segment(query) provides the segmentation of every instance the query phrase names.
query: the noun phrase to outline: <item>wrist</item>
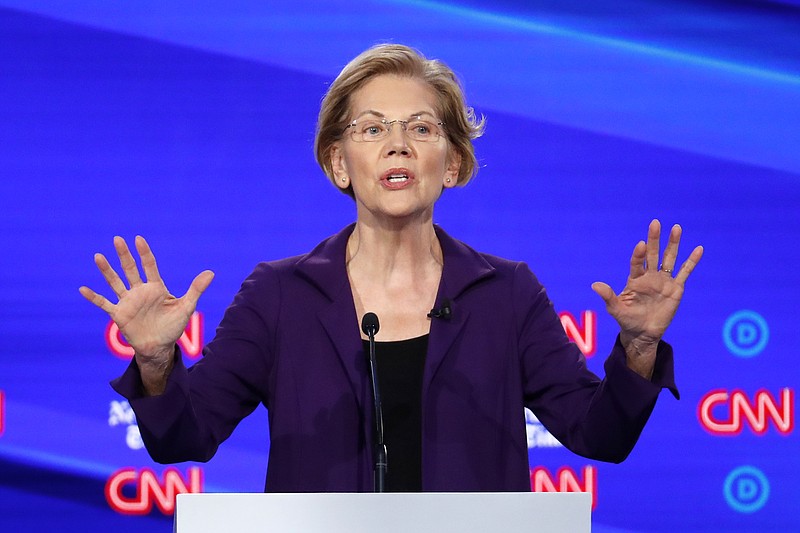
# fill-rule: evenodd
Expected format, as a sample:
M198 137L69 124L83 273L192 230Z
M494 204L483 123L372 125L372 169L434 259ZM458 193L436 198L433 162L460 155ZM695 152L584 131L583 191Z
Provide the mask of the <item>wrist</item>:
M151 396L160 394L164 392L170 374L174 365L175 347L173 346L167 350L161 350L149 356L144 356L138 353L136 355L136 360L140 374L144 391L147 396Z
M626 363L629 368L646 379L651 380L654 369L659 339L645 339L628 336L623 331L620 335L620 342L624 349L626 354Z

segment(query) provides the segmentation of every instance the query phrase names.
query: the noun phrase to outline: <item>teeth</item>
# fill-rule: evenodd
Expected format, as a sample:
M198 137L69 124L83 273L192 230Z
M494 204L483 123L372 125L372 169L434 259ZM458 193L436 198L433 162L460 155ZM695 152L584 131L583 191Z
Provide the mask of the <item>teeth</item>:
M406 181L408 178L408 176L403 174L393 174L388 177L388 181L393 182Z

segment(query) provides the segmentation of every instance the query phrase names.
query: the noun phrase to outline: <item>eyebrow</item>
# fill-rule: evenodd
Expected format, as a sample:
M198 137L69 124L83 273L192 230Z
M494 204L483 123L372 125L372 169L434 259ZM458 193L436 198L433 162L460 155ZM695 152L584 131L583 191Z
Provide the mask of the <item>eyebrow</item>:
M354 120L358 120L360 118L365 115L372 115L376 116L380 118L386 118L386 115L378 111L374 110L366 110L357 115ZM433 118L437 118L435 115L427 111L420 111L409 114L408 117L414 117L423 115L427 115Z

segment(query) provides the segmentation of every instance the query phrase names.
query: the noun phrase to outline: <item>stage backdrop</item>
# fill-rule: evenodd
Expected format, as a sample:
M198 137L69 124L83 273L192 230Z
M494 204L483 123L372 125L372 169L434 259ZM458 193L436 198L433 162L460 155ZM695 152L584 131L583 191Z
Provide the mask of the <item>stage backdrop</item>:
M622 466L585 460L566 451L527 412L532 487L536 490L587 490L594 493L594 532L800 532L800 460L795 415L798 380L796 304L800 293L800 9L797 2L691 1L542 2L517 0L409 1L195 1L0 0L0 468L0 528L4 531L170 531L174 491L262 491L269 445L266 412L262 407L242 424L208 464L156 465L146 456L131 409L107 384L124 370L131 355L105 315L78 295L79 285L105 288L91 258L96 251L113 255L112 236L147 236L171 291L182 294L195 274L209 267L217 274L181 342L189 364L196 358L243 280L258 262L301 253L354 219L353 203L328 183L313 161L312 148L317 106L333 76L354 55L376 42L405 42L449 63L463 77L470 102L487 120L486 136L476 142L481 174L467 188L443 194L435 221L479 250L527 262L548 288L567 329L598 373L617 331L589 284L603 279L619 290L624 285L630 253L652 218L685 227L681 262L693 245L704 244L707 254L687 285L686 297L666 339L674 345L680 402L664 392L635 450Z

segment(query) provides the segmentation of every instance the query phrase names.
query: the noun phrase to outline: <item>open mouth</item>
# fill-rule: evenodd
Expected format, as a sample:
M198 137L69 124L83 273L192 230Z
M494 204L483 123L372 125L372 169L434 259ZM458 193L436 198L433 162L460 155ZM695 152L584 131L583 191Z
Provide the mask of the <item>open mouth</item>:
M404 167L393 167L385 170L380 177L380 181L384 187L390 190L400 190L411 186L415 180L414 172Z
M380 178L389 184L399 185L414 180L415 177L412 171L403 167L393 167L385 170Z

